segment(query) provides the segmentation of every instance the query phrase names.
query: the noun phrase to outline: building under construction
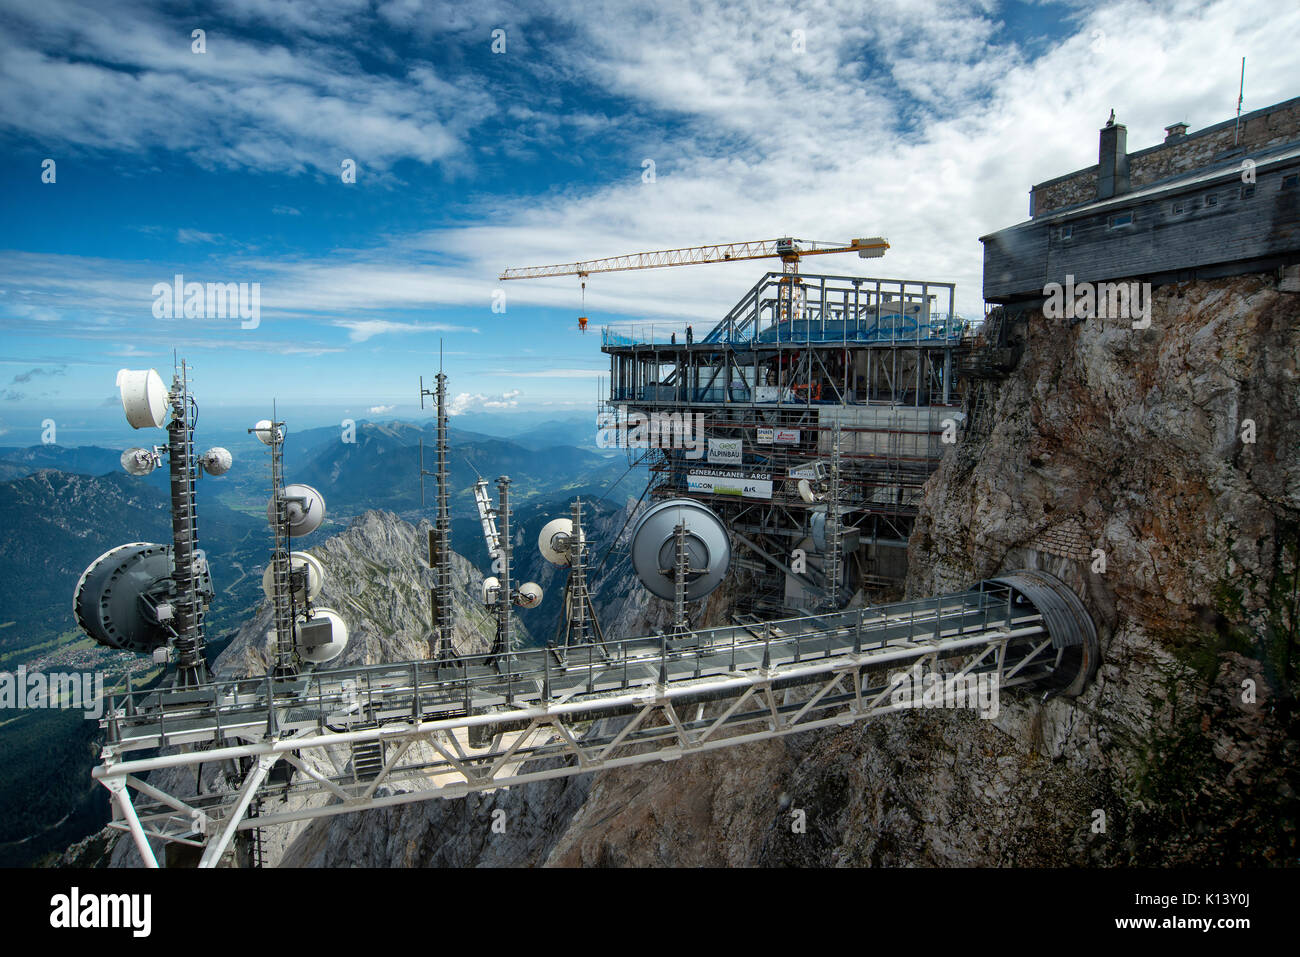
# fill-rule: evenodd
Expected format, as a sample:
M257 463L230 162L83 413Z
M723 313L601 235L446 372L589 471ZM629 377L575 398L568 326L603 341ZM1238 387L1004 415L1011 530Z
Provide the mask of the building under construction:
M964 377L978 340L955 312L953 283L803 274L769 271L711 328L647 322L605 327L601 349L611 357L609 412L633 422L676 415L704 425L704 450L673 448L672 430L663 429L648 451L652 498L687 497L703 501L724 517L739 547L734 560L754 581L740 590L742 611L763 615L785 608L811 609L845 605L856 591L895 587L906 573L906 549L924 484L963 422Z

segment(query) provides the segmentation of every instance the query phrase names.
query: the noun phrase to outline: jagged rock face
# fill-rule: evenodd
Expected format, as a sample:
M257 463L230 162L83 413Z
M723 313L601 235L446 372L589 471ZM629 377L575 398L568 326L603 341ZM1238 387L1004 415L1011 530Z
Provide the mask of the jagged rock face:
M593 775L586 774L449 800L436 799L340 816L314 822L289 846L279 866L364 867L466 867L513 866L545 860L558 838L566 833L570 820L586 798Z
M1164 286L1156 291L1150 329L1134 331L1127 322L1089 320L1074 324L1031 316L1022 364L1003 386L988 438L955 448L931 481L910 550L909 594L950 590L1009 568L1038 565L1069 579L1085 597L1102 631L1103 664L1097 679L1078 701L1024 707L997 722L1019 745L1028 744L1055 760L1043 779L1102 782L1097 806L1109 814L1108 841L1096 842L1091 855L1106 862L1293 863L1296 859L1296 765L1297 572L1300 549L1300 296L1279 292L1271 274ZM1089 546L1104 552L1105 566L1060 556L1052 531L1068 524L1080 529ZM1257 687L1257 703L1242 702L1245 679Z
M339 658L327 665L336 668L424 658L429 656L430 601L433 573L427 564L428 522L414 526L386 511L370 510L355 519L346 530L309 550L325 568L325 581L316 605L337 609L349 627L349 643ZM459 654L484 654L490 649L496 623L476 598L480 593L484 575L461 556L452 552L454 645ZM267 637L273 632L273 611L269 602L263 602L255 616L245 623L215 664L217 673L226 677L264 675L272 654ZM516 634L526 636L526 629L516 620Z

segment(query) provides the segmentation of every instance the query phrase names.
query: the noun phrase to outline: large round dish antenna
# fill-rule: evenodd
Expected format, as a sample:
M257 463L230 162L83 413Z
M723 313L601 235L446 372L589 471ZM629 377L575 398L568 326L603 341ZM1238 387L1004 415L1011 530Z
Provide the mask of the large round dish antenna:
M289 484L284 487L285 498L302 500L286 502L290 537L300 537L310 534L319 528L325 516L325 503L322 495L313 487L301 484ZM273 497L268 503L267 511L268 522L274 527L276 516L275 501Z
M205 472L214 477L224 475L231 467L233 463L233 457L229 450L222 447L213 447L202 454L199 458L199 462Z
M723 580L729 567L730 545L726 529L720 518L705 505L690 499L672 499L654 505L641 516L633 530L631 548L633 567L642 584L654 595L669 600L674 598L674 572L676 549L675 528L680 523L686 524L685 545L691 571L687 576L685 599L696 600L710 594Z
M120 458L121 466L128 474L139 477L152 473L160 464L157 456L150 450L134 447L123 452Z
M119 388L124 412L128 423L135 429L162 427L166 419L168 390L155 369L139 370L120 369L117 375L116 383Z
M86 634L100 644L115 649L146 653L166 644L172 633L167 624L174 614L175 588L172 578L171 546L151 543L131 543L108 550L83 571L74 590L73 608L76 621ZM196 563L200 598L206 605L214 595L204 562L201 567Z
M303 604L318 597L322 589L324 580L324 567L316 557L306 552L295 551L290 554L290 571L307 568L307 590L296 589L291 596L296 603ZM262 581L264 593L268 599L274 599L274 563L267 565Z
M303 660L316 664L321 664L334 660L345 650L349 637L347 625L337 611L327 608L313 609L312 619L299 621L295 624L294 635L298 651Z
M536 608L541 603L543 596L543 589L536 582L526 582L519 586L516 603L526 609Z
M259 420L255 425L253 430L256 437L265 445L271 445L273 423L269 420ZM284 437L283 429L276 429L278 440L282 441Z
M548 562L560 566L570 565L570 556L568 550L568 541L573 532L573 523L571 519L561 517L548 522L540 531L538 542L539 551Z

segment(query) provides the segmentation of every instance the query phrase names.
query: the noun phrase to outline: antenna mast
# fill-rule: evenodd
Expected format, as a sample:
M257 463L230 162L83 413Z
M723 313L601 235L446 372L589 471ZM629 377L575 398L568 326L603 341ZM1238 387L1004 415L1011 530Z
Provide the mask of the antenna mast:
M199 591L200 570L197 565L204 560L197 548L198 536L195 485L195 466L187 364L181 360L168 397L171 405L172 419L168 425L173 541L173 580L176 586L175 646L178 654L176 680L177 687L197 686L208 682L209 676L204 656L205 636L202 600Z
M276 646L274 673L276 677L288 677L297 673L293 632L294 614L290 575L288 502L285 492L283 468L283 423L279 421L273 403L273 413L267 442L270 448L272 481L272 500L274 504L273 600Z
M566 632L564 638L564 646L589 643L593 635L603 645L604 639L588 588L586 576L586 552L585 533L582 526L582 506L580 497L574 500L571 513L572 529L568 539L567 552L570 568L566 589Z
M497 552L499 571L499 585L496 598L497 628L493 654L508 656L512 641L511 600L511 555L509 490L510 480L508 476L503 475L498 478L500 533L497 539Z
M434 392L436 403L436 465L434 473L437 485L437 508L434 528L429 533L430 564L434 572L434 583L432 591L433 632L430 650L434 658L454 657L453 636L453 608L450 557L449 485L447 463L448 442L447 437L446 375L442 372L441 361Z
M1246 59L1243 55L1242 61L1241 74L1237 112L1236 125L1234 131L1234 146L1238 145L1240 128L1240 119L1244 96L1244 76Z
M827 588L824 603L827 608L835 609L839 608L839 593L842 557L841 490L840 472L841 468L841 438L840 425L838 421L834 425L831 468L826 527L826 539L827 549L825 561Z

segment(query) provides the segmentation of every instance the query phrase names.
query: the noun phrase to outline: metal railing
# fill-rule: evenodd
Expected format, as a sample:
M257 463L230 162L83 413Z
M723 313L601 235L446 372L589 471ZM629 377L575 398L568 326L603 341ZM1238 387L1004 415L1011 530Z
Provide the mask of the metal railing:
M164 688L113 695L101 723L108 729L108 743L129 750L158 746L259 724L274 733L289 727L323 729L473 712L496 706L550 700L560 695L593 694L707 675L720 675L814 655L844 655L897 642L985 631L994 625L1009 626L1014 613L1009 587L984 582L972 591L869 608L784 618L755 625L730 625L692 632L686 641L650 636L570 646L561 664L553 650L537 648L460 658L451 664L429 660L315 671L293 680L250 678L222 680L181 693Z

